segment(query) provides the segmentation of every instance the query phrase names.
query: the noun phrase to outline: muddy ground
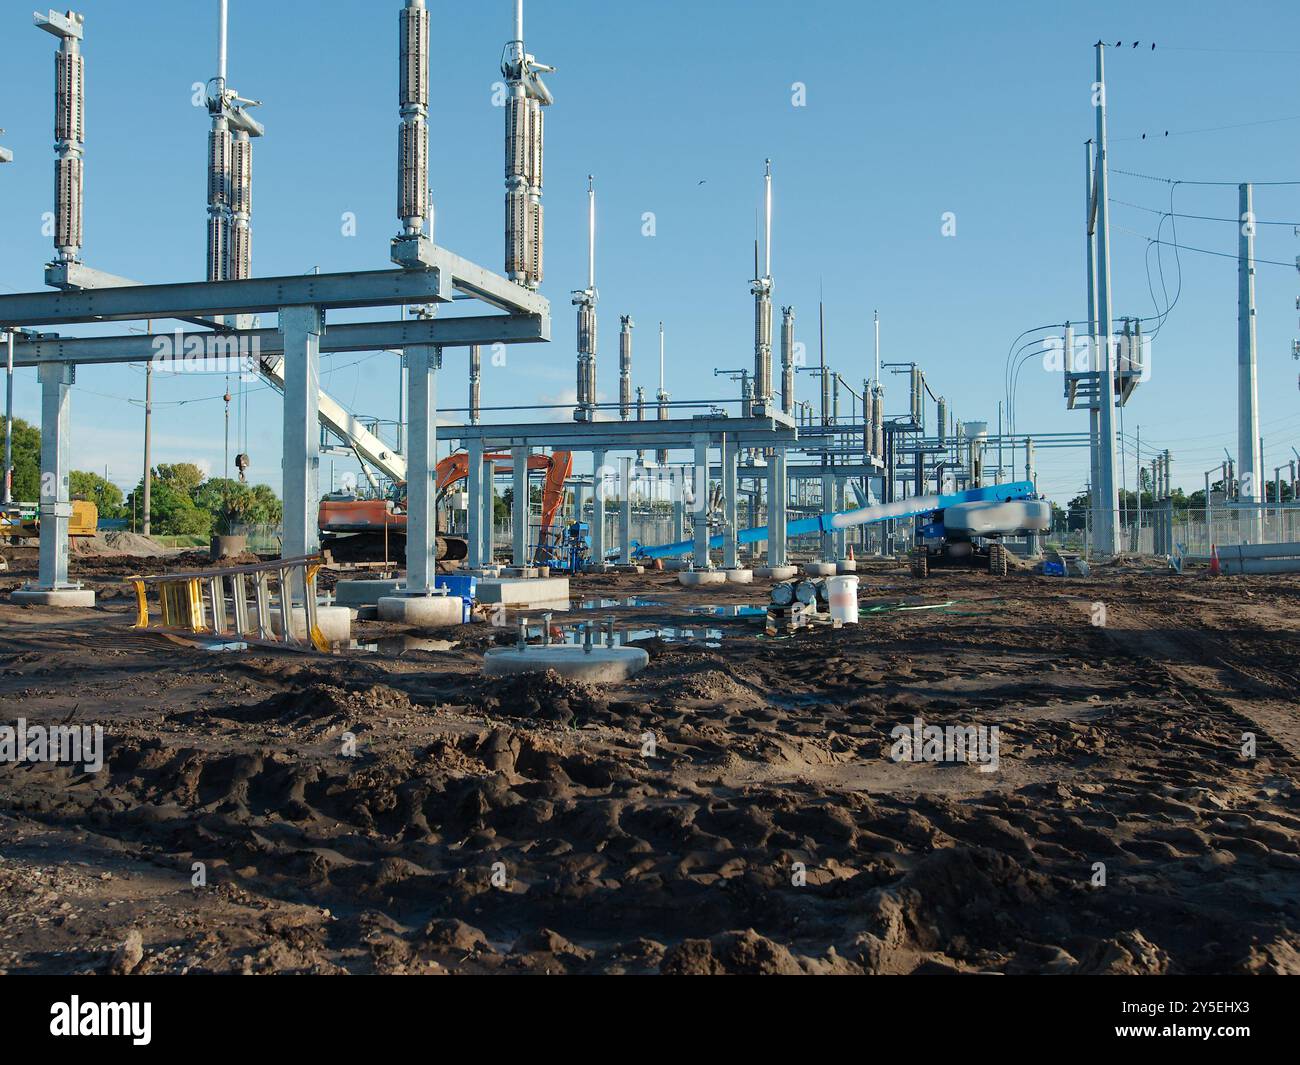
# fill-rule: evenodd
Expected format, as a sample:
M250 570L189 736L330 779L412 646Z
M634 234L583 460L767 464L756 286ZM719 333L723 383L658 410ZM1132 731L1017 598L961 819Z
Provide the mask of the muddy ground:
M477 675L483 650L514 635L484 625L419 634L359 624L355 636L384 648L326 657L265 650L210 652L130 630L133 598L119 579L147 561L74 559L74 570L102 592L95 611L56 612L10 606L6 593L35 566L30 553L10 552L11 570L0 574L0 722L103 724L108 752L101 773L47 764L0 764L0 970L16 972L841 973L857 972L1262 973L1300 972L1300 723L1300 579L1176 577L1142 565L1096 570L1089 580L942 572L919 586L900 567L863 567L861 625L764 639L760 620L690 613L689 607L766 602L763 586L686 593L666 574L575 579L574 602L641 596L652 604L573 611L569 620L614 614L651 654L649 670L625 685L598 689L546 677L488 682ZM927 723L998 726L997 771L962 762L900 762L891 758L892 728ZM408 635L456 642L447 650L421 650Z

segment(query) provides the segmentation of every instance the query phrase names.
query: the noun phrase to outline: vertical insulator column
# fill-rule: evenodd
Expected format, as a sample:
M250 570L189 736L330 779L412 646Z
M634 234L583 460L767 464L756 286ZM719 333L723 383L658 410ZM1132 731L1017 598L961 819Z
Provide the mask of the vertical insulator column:
M399 98L400 105L398 215L402 225L401 235L407 237L420 236L430 213L429 197L428 118L429 90L429 16L422 0L406 0L406 5L399 14L400 53Z
M783 307L783 318L781 344L782 378L782 411L787 414L793 414L795 401L794 388L795 377L794 354L794 327L795 315L793 307Z
M213 115L213 124L209 133L208 190L207 279L211 281L225 280L228 276L229 252L229 231L228 224L231 192L232 138L226 117L219 112Z
M542 201L543 176L544 118L541 102L534 97L528 100L531 147L531 170L528 194L529 242L529 282L531 287L538 287L543 280L544 272L543 254L544 244L544 222Z
M772 282L770 278L761 278L752 282L751 289L755 299L753 398L756 407L766 406L772 398L772 343L773 323Z
M632 390L631 381L632 357L632 331L634 324L630 315L625 315L620 318L621 323L620 340L620 419L626 421L631 417ZM641 420L641 390L638 388L638 420Z
M945 397L940 397L937 402L937 438L939 443L946 443L947 425L947 405Z
M83 240L84 67L80 46L84 16L70 12L64 17L52 11L49 16L37 16L37 25L60 38L59 49L55 56L56 80L55 145L56 155L55 178L55 220L54 243L58 262L78 262Z
M544 108L552 103L552 96L538 75L554 68L540 64L526 51L523 39L522 0L516 0L515 36L507 46L501 69L509 91L505 108L506 137L505 272L509 280L536 289L543 279L544 224L542 203L544 142Z
M580 420L592 420L596 384L595 363L597 344L597 319L593 296L585 292L577 294L574 302L578 304L577 326L578 342L577 387L578 416Z
M232 279L244 279L251 276L252 151L252 142L248 133L237 129L231 143L230 168L230 215L227 278Z
M873 405L874 431L873 429L874 453L877 458L883 460L885 452L884 431L884 393L883 386L877 385L874 390Z
M523 86L519 84L506 102L506 255L505 270L508 278L522 284L528 282L531 262L531 233L529 199L530 136L528 99L524 96Z

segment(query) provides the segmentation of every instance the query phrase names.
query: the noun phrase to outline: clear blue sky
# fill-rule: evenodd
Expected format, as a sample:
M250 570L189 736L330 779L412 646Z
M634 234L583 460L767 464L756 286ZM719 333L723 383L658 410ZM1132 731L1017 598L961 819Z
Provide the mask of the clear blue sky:
M554 303L553 343L511 351L507 369L484 368L484 405L572 399L575 327L568 293L585 282L585 175L595 173L599 189L600 397L617 397L617 316L630 312L638 323L635 383L655 388L658 320L668 323L668 386L676 398L734 396L735 386L710 371L752 361L752 242L765 156L776 170L775 300L797 307L800 338L815 352L817 298L825 290L829 362L856 382L871 371L871 309L880 308L886 359L917 359L962 418L996 420L1009 344L1025 328L1084 317L1083 143L1092 132L1093 41L1126 42L1109 56L1111 167L1184 180L1300 180L1300 10L1293 2L1100 4L779 2L528 0L528 48L554 66L546 154L547 294ZM261 100L268 134L255 148L254 273L384 268L395 219L397 0L232 0L231 86ZM191 86L215 73L215 0L84 0L87 40L86 263L146 282L200 278L204 269L206 112L191 105ZM496 270L502 266L502 114L490 101L502 46L510 35L510 0L453 4L433 0L432 169L439 243ZM1183 252L1181 296L1155 344L1153 376L1125 411L1126 430L1174 453L1175 481L1195 490L1226 444L1235 453L1236 261ZM0 285L7 291L38 289L50 249L40 215L51 208L53 39L32 27L30 2L0 1L0 140L18 159L0 171ZM142 413L142 367L81 369L74 399L73 461L128 485L138 479ZM1292 267L1259 266L1260 392L1268 471L1300 438L1294 338L1300 277ZM154 461L196 460L221 470L222 379L159 378ZM1144 254L1159 215L1116 204L1113 255L1116 314L1153 315ZM326 359L326 387L360 414L397 416L397 358L349 354ZM1017 429L1042 432L1085 429L1086 414L1065 412L1059 382L1030 363L1020 375ZM251 475L279 487L280 400L266 389L250 396ZM1085 451L1040 454L1042 488L1062 502L1085 483ZM1235 188L1179 186L1178 211L1230 218L1237 208ZM1180 218L1178 236L1187 245L1234 254L1233 224ZM1257 189L1257 217L1300 224L1300 186ZM1154 209L1168 207L1169 185L1115 174L1112 198ZM1291 225L1261 226L1257 255L1289 264L1300 251ZM450 352L439 384L444 406L465 406L465 353ZM34 371L20 372L18 415L38 417ZM887 414L903 412L901 380L889 390ZM791 83L807 84L807 107L791 107ZM342 237L340 215L356 213L359 235ZM657 237L640 235L644 211L656 212ZM957 236L940 236L945 211L956 212Z

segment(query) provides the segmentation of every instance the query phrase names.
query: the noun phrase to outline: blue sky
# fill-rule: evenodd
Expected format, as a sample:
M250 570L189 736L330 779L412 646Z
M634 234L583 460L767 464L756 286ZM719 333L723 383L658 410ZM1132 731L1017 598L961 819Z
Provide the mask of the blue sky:
M560 402L574 395L574 318L568 295L585 282L585 175L598 180L601 399L617 398L617 316L630 312L638 324L634 383L656 387L658 320L668 327L668 386L674 397L731 398L736 387L711 372L752 362L752 242L765 156L775 165L775 301L796 306L800 338L815 352L818 295L825 293L829 363L856 383L872 371L871 313L879 307L886 360L918 360L961 418L996 421L1008 348L1022 329L1084 316L1083 143L1092 132L1093 41L1126 42L1108 60L1112 168L1187 181L1300 181L1299 8L1293 3L914 4L547 0L527 2L528 49L555 67L546 152L547 283L555 318L552 344L511 350L507 368L484 367L483 405ZM385 268L394 231L397 0L231 0L230 85L265 102L254 167L254 273ZM86 263L143 281L200 279L204 261L206 112L191 105L192 86L215 73L215 0L85 0L87 86ZM509 0L454 4L433 0L432 166L437 242L492 269L501 269L502 115L490 100L511 18ZM1153 347L1154 372L1124 413L1125 429L1174 454L1175 481L1192 490L1235 442L1236 261L1183 251L1181 295ZM38 289L50 246L40 215L51 208L53 39L31 27L31 4L0 0L0 141L18 157L0 171L0 284L5 292ZM140 474L142 367L82 368L74 398L73 462L130 485ZM1261 263L1258 273L1260 391L1267 471L1300 443L1295 337L1300 273ZM1115 314L1151 315L1146 242L1170 196L1169 184L1114 174L1112 219ZM154 461L198 460L217 472L222 465L222 379L158 379ZM397 417L397 358L363 352L326 359L326 386L357 413ZM1086 414L1065 412L1058 379L1029 363L1019 376L1017 430L1043 432L1086 429ZM279 486L279 397L262 388L249 394L252 477ZM1082 450L1040 452L1041 487L1062 502L1084 485L1088 460ZM1236 188L1178 185L1178 212L1232 218ZM1181 243L1234 254L1233 223L1179 219ZM1300 224L1300 185L1257 189L1257 217ZM1258 257L1294 263L1300 243L1290 224L1260 226ZM465 353L450 351L439 383L443 407L465 406ZM34 371L19 374L18 415L38 416ZM888 380L887 415L905 410L903 379ZM357 237L341 235L343 212L356 213ZM793 83L807 85L807 107L792 107ZM956 236L941 236L943 212L956 213ZM657 236L641 236L645 211L656 213ZM1166 278L1178 269L1165 248Z

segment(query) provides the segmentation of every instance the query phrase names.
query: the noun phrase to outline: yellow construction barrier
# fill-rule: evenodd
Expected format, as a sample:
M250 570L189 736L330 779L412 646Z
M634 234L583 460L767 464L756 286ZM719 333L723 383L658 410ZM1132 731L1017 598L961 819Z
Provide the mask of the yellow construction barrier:
M316 579L323 561L317 556L305 556L250 565L129 578L136 591L137 617L134 629L200 634L302 649L312 648L327 653L332 649L318 627ZM294 636L293 615L296 600L303 604L308 644ZM149 590L156 590L158 623L153 623Z

